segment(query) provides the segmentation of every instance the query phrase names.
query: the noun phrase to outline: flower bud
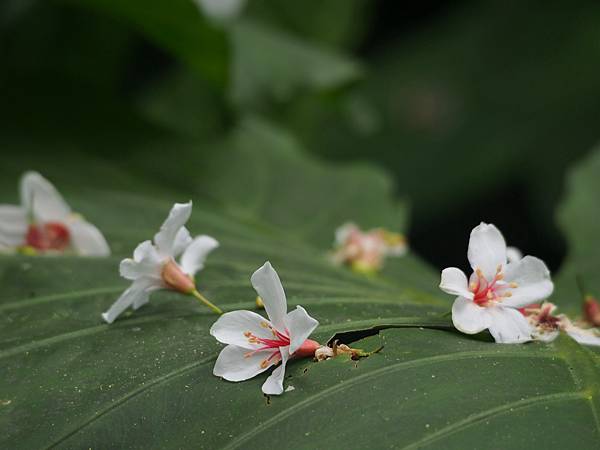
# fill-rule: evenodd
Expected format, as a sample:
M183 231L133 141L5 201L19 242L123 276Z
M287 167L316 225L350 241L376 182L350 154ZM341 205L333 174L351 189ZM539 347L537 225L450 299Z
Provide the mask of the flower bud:
M294 353L294 357L300 358L309 357L314 357L317 349L321 347L320 343L310 339L306 339L299 349Z
M162 278L165 284L170 288L185 294L189 294L195 290L195 284L192 278L183 272L177 263L172 259L164 265L162 272Z
M600 326L600 303L594 297L587 295L584 301L583 307L583 311L584 319L590 324L595 327Z

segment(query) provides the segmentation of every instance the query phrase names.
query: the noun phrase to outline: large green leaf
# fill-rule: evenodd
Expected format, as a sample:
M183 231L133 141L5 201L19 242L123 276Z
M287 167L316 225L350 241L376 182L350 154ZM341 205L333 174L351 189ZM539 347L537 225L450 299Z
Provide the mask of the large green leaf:
M485 335L469 337L453 332L446 313L452 299L436 292L438 277L412 255L394 262L384 275L369 279L331 265L324 256L335 225L351 218L368 227L377 222L389 226L402 223L397 204L389 195L390 183L383 174L363 166L335 167L306 158L292 138L260 121L250 119L225 142L199 150L193 143L172 140L167 153L165 140L113 161L111 154L94 159L75 150L61 158L41 157L38 144L26 136L11 140L12 160L0 168L1 201L16 201L16 180L21 169L40 168L59 185L71 204L106 233L115 255L106 259L6 256L0 257L0 358L2 362L0 417L2 448L262 448L266 445L290 448L522 448L527 446L593 448L600 437L599 357L564 337L554 344L496 345ZM195 233L213 234L222 244L196 279L200 290L226 310L253 308L255 294L248 280L252 271L269 258L280 273L291 306L302 303L321 324L314 337L324 344L332 335L370 351L384 344L382 352L357 362L342 357L325 362L295 361L288 366L286 383L296 389L267 401L259 391L265 375L243 383L228 383L212 376L212 366L221 347L207 332L217 316L193 300L168 292L156 293L148 305L108 326L99 317L127 284L116 274L119 259L129 254L136 243L153 235L173 202L194 199L194 213L188 227ZM43 150L52 152L60 143L45 139Z

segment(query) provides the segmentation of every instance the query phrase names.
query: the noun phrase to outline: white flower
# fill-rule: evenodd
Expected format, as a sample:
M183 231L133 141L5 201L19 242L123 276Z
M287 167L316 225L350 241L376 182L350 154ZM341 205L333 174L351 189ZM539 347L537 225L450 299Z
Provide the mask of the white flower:
M107 243L100 231L93 225L83 219L80 215L73 213L63 198L51 183L36 172L27 172L21 177L20 188L21 206L7 205L0 205L0 251L9 252L22 248L29 247L39 252L62 252L70 250L82 256L107 256L111 253Z
M235 311L223 314L210 329L210 333L219 341L227 345L220 353L213 370L213 374L229 381L241 381L249 379L265 371L270 367L281 363L266 380L262 387L264 393L270 395L280 395L283 391L283 381L286 364L289 358L313 356L315 351L319 346L317 342L307 339L318 325L318 321L308 315L305 309L300 306L288 313L285 293L279 277L268 261L262 267L255 271L251 278L251 283L263 301L269 320L251 311Z
M547 298L553 291L553 286L547 266L538 258L527 256L515 262L507 262L506 245L503 236L495 226L482 223L471 231L468 253L468 258L473 271L469 281L464 273L459 268L447 268L442 271L440 288L446 292L457 296L452 308L452 319L455 327L463 333L474 334L488 328L497 343L518 343L531 340L531 329L527 321L517 309Z
M574 340L583 345L600 346L600 335L597 330L590 328L584 328L574 324L565 314L556 315L552 315L558 307L550 302L546 302L541 305L532 305L529 307L520 309L521 312L527 319L532 328L532 334L535 340L546 342L550 342L557 338L561 330L565 332Z
M246 3L246 0L193 0L196 4L207 17L218 23L225 22L229 20L234 19L240 15Z
M510 263L520 261L523 257L523 255L521 251L517 247L509 246L508 246L506 250L507 261Z
M333 256L334 263L343 264L347 264L356 271L369 273L376 271L382 268L385 257L392 256L403 256L407 251L407 246L406 239L401 234L393 233L381 228L372 229L368 231L362 231L358 226L353 223L346 223L337 229L335 233L335 242L336 250Z
M196 290L194 279L195 274L204 267L204 262L208 254L218 247L218 242L210 236L202 235L192 239L185 225L191 215L192 205L191 201L185 204L175 204L172 208L168 217L154 237L154 243L149 240L140 243L135 250L133 259L128 258L121 261L120 266L120 273L123 277L134 282L102 316L106 322L111 323L124 311L129 307L137 309L149 301L149 293L161 289L170 289L195 296L219 313L222 312L201 296ZM181 255L179 263L174 260Z

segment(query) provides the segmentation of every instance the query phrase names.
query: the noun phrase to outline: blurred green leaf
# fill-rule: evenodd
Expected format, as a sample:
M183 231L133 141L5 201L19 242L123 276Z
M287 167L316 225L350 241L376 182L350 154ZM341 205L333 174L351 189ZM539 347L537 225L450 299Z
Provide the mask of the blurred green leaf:
M561 228L566 235L568 246L568 255L559 275L556 297L560 298L561 304L573 311L581 312L581 307L584 295L591 295L600 298L600 225L598 221L600 214L600 181L598 177L600 170L600 147L596 146L591 155L581 161L570 171L565 195L558 211L558 220ZM581 292L577 281L579 277L585 292Z
M169 129L180 134L198 138L216 137L223 134L227 131L228 113L222 93L192 71L179 68L147 86L137 100L138 108L143 116L156 124Z
M356 79L361 75L362 70L356 62L335 52L316 45L309 44L291 35L248 20L241 20L233 24L231 31L232 55L231 82L231 98L234 103L245 108L251 107L259 110L267 105L269 101L282 102L290 100L297 91L332 89Z
M368 59L369 77L351 93L332 98L320 97L291 103L286 114L279 113L279 119L292 126L307 147L326 157L343 160L351 158L376 162L394 173L399 191L413 199L415 217L419 224L434 224L442 215L454 213L467 205L484 204L489 195L513 189L527 197L529 219L550 245L559 240L551 219L566 167L598 139L596 119L600 114L598 74L600 70L599 30L600 8L596 2L565 3L553 2L552 8L533 0L509 5L492 2L465 3L428 22L411 34L383 42ZM357 125L355 116L348 111L349 97L362 98L375 126L365 128Z
M294 0L261 0L248 2L248 15L277 27L288 30L311 41L316 41L327 46L345 48L354 46L362 41L375 3L364 0L330 0L326 2L318 0L305 0L301 2ZM307 15L311 17L307 21Z
M113 0L57 0L91 8L107 13L129 24L161 47L168 51L209 80L221 87L226 77L228 52L225 35L222 30L210 24L191 0L173 0L166 2L159 0L131 0L127 1Z

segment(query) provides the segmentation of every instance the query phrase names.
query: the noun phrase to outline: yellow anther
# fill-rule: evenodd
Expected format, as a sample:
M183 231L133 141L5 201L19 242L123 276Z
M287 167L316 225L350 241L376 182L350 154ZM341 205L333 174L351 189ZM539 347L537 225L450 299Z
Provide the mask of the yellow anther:
M477 283L473 282L472 282L469 287L470 287L471 292L472 291L476 291L475 290L477 287Z
M262 321L260 325L262 326L260 327L266 328L270 328L270 326L267 322L263 321Z
M512 282L508 285L512 288L517 288L518 286L519 285L515 282Z
M496 280L498 280L499 281L504 279L504 274L500 273L496 275Z
M264 369L265 368L268 366L268 361L265 359L261 361L260 366L260 367Z
M483 278L483 274L481 270L482 269L477 268L475 272L476 274L479 278Z
M244 336L248 338L252 336L252 333L249 331L247 331L243 333L244 335Z
M502 295L504 297L511 297L512 295L512 293L511 292L507 292Z
M497 266L496 273L498 273L502 272L502 264L500 264Z

